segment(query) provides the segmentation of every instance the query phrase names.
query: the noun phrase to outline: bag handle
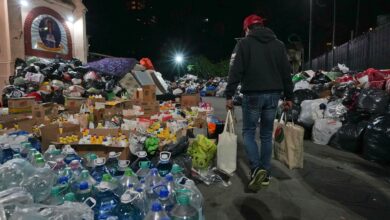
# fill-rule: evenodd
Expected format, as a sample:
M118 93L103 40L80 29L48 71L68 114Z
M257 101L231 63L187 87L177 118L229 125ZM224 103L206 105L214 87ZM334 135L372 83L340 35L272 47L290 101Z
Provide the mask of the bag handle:
M287 124L287 116L286 111L283 111L283 112L280 117L279 122L280 124L282 120L284 117L284 124ZM295 126L294 120L291 120L292 125ZM289 111L291 111L290 109Z
M235 133L234 123L232 114L231 110L228 110L227 115L225 122L224 130L223 132ZM229 126L229 130L227 129Z

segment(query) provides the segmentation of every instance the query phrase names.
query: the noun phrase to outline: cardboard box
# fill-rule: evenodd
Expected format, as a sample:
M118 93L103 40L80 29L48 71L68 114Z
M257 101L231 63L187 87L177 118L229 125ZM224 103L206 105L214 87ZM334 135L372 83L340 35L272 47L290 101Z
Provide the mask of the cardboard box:
M34 97L24 97L20 98L10 99L8 101L9 114L10 114L31 113L33 105L36 103Z
M108 158L109 152L120 152L121 154L119 157L120 160L128 160L130 157L130 151L129 147L124 147L126 148L120 147L106 146L102 145L82 144L71 144L71 147L74 148L79 155L82 156L89 153L94 153L99 157L103 157ZM63 144L57 144L59 143L55 144L58 148L63 146Z
M58 117L58 105L55 103L45 103L43 104L38 104L33 106L32 111L32 118L35 124L44 124L46 121L46 119L50 121Z
M198 92L197 94L183 95L181 97L181 107L184 108L189 107L198 106L200 102L200 95Z
M159 102L157 101L153 101L155 102L142 102L141 105L142 111L144 112L144 116L150 116L156 114L158 114L160 109Z
M75 97L67 97L66 100L65 104L65 108L67 109L69 113L76 113L80 112L80 109L83 104L86 104L86 100L85 98Z
M104 103L106 102L105 98L88 98L87 101L87 105L90 106L95 106L96 101L97 102Z
M31 133L32 132L33 124L32 118L31 116L13 115L3 115L1 116L0 117L0 123L5 130L10 129L14 129L26 131Z
M72 135L76 135L80 137L81 137L80 129L80 125L77 125L68 123L62 124L61 129L58 123L54 123L56 124L49 124L44 126L40 128L41 136L42 148L42 152L45 152L50 144L53 143L59 142L59 138L68 136Z
M120 100L122 101L118 101L106 102L106 104L105 108L108 109L114 108L125 109L132 109L134 101L130 100Z
M143 94L143 101L150 102L156 101L156 86L154 85L144 85L146 86L142 86Z

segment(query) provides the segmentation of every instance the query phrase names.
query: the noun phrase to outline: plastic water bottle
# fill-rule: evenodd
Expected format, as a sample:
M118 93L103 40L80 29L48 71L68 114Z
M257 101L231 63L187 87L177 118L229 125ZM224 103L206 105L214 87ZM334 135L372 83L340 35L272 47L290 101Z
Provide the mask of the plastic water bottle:
M58 155L56 155L56 151L58 152L55 146L56 145L49 145L48 149L45 151L43 155L44 155L44 159L47 161L51 161L55 162Z
M164 188L160 190L159 194L159 198L158 198L164 210L169 214L170 212L173 208L175 204L175 203L172 197L173 195L169 193L170 192L166 189Z
M13 187L18 187L22 181L27 171L25 171L27 167L31 169L32 169L31 164L25 160L23 159L12 159L5 164L1 166L0 167L0 191Z
M168 192L169 190L170 195L174 195L176 190L175 181L174 183L174 178L171 174L167 174L169 175L166 175L164 181L164 185L166 185Z
M76 183L77 181L80 185L81 182L87 182L89 186L90 187L92 188L97 183L95 179L89 174L88 170L82 170L80 174L76 179Z
M136 190L139 194L139 196L134 203L138 207L141 212L142 217L145 217L148 211L149 204L144 190L141 188L137 188Z
M63 196L61 194L61 188L59 186L55 186L51 188L51 193L49 198L46 203L50 205L59 205L63 204L64 200L63 201Z
M70 167L73 173L73 176L79 176L81 173L83 169L81 164L79 160L74 160L69 163L69 167Z
M9 144L4 144L2 147L2 157L0 159L1 159L0 163L2 164L8 161L9 160L13 159L13 157L14 153Z
M45 162L43 158L39 157L40 158L36 158L35 161L35 167L40 168L46 167L45 166Z
M88 198L92 196L92 191L91 186L87 183L89 182L84 181L79 184L79 188L76 194L76 197L77 201L82 202L83 202L88 199Z
M27 159L31 164L33 162L34 156L34 154L38 151L34 148L30 148L28 154L27 155Z
M56 172L54 173L61 174L63 172L66 167L66 165L62 158L57 158L55 162L56 163L52 163L52 168L50 168L54 171ZM50 162L49 164L51 164Z
M147 214L144 219L145 220L162 220L164 218L169 218L167 214L163 209L160 203L158 202L153 202L151 206L151 209Z
M120 153L113 152L109 152L108 158L106 162L106 166L108 170L112 176L115 176L118 168L118 158L120 155Z
M173 164L171 171L171 173L174 179L174 181L176 181L183 177L185 177L185 175L183 173L183 169L184 168L180 167L181 166L177 164Z
M97 159L97 155L93 153L90 153L92 154L88 154L86 157L86 160L85 167L87 170L91 172L94 169L95 165L95 160Z
M158 170L156 168L152 168L149 173L145 178L146 187L147 186L156 186L160 184L161 183L161 179L159 175Z
M199 217L197 209L190 205L190 200L188 196L186 195L180 195L182 196L178 196L177 203L174 207L171 212L172 219L175 220L199 220Z
M40 170L36 169L36 172L31 175L27 178L22 181L21 186L25 188L29 193L31 193L34 198L35 203L36 202L41 202L45 200L49 197L51 191L51 187L52 187L55 181L55 175L47 168L39 168L43 170Z
M182 177L177 183L177 191L176 189L177 194L183 194L187 195L190 199L190 204L195 208L198 210L198 215L200 219L204 219L203 208L203 201L204 203L203 197L201 193L193 181L185 177Z
M31 148L32 150L33 148L30 142L23 142L22 145L22 149L20 153L23 158L27 158L28 154Z
M145 151L139 151L135 154L137 154L137 158L131 165L132 170L137 171L140 169L140 165L142 161L149 161L149 165L150 165L150 161L147 157L147 152Z
M137 170L137 173L136 173L139 179L140 180L145 179L150 172L150 161L141 161L139 166L141 167Z
M116 211L118 219L121 220L142 220L143 215L142 217L141 211L134 203L139 195L138 193L131 193L127 192L122 195L120 199L120 203L117 207Z
M95 165L94 169L92 170L91 175L98 183L100 183L104 174L109 174L109 172L105 165L106 159L102 157L95 159L94 163Z
M75 160L79 160L81 163L81 158L77 155L75 151L70 145L66 145L63 150L62 152L64 156L65 154L64 161L66 164L70 164L71 162L71 161Z
M127 168L123 176L119 179L119 183L120 185L118 188L118 195L122 195L128 188L133 187L139 184L138 178L137 177L131 169L132 168Z
M130 165L130 161L128 160L119 160L118 163L118 168L114 176L120 177L118 176L123 176L126 170L129 166Z
M157 165L157 168L160 175L162 177L166 176L171 170L172 169L172 165L170 161L171 153L166 151L160 153L160 159Z
M106 219L110 217L115 217L115 209L119 202L119 198L115 195L114 191L116 187L112 183L112 177L108 174L104 174L102 178L102 180L96 188L96 195L95 193L96 204L93 208L95 215L95 219Z

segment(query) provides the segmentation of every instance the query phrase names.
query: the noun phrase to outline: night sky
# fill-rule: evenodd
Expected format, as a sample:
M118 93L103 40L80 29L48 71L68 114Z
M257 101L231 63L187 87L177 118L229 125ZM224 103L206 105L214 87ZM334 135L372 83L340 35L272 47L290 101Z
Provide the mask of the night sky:
M288 45L288 37L296 33L302 40L307 55L309 15L309 0L239 0L206 0L140 0L144 5L143 10L131 10L131 0L83 0L88 9L87 16L87 34L89 38L90 47L89 51L122 57L133 57L139 59L143 57L149 57L162 72L171 70L169 60L175 51L181 51L188 57L199 55L203 55L216 62L228 58L236 42L234 38L243 36L242 25L243 19L250 14L255 13L267 19L266 25L274 30L279 39ZM321 55L327 48L326 43L332 40L332 24L333 0L313 0L313 41L312 58ZM355 29L355 25L357 0L337 0L337 14L336 45L340 45L350 39L350 31ZM361 0L359 35L370 28L376 26L377 15L390 14L390 0Z

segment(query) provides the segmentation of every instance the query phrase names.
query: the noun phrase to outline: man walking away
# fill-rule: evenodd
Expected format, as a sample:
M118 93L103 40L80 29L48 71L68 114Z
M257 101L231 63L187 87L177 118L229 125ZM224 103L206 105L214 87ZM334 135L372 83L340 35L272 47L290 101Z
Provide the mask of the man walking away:
M250 190L257 191L263 186L269 185L270 175L272 147L272 139L273 125L278 102L282 98L285 100L283 104L286 111L292 107L293 86L291 76L291 68L288 60L285 46L270 29L263 26L264 20L262 17L255 15L250 15L244 21L243 27L246 34L244 38L239 41L236 46L231 57L228 84L226 90L227 101L226 106L229 110L233 108L232 98L239 83L241 83L241 91L244 95L242 103L243 121L243 137L245 148L251 171L248 187ZM260 120L260 129L261 149L260 154L255 138L255 131Z

